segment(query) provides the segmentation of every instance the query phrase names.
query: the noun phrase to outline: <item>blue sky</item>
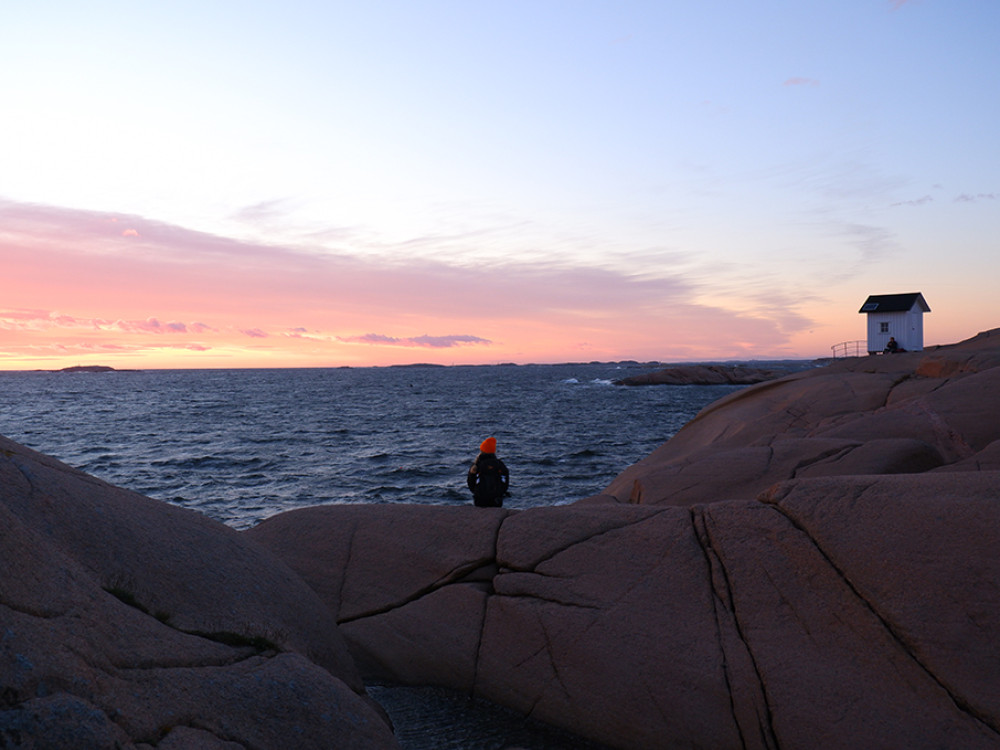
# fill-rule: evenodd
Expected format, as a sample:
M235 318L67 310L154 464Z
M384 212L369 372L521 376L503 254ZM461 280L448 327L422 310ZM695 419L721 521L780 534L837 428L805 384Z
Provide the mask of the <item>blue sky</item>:
M564 338L556 358L569 358L575 347L607 358L702 358L699 337L717 348L716 356L820 356L835 342L864 336L858 306L869 293L922 291L934 311L925 324L929 343L947 343L999 324L993 293L1000 222L1000 44L1000 4L987 0L850 0L839 2L343 2L39 2L0 9L0 203L11 227L28 208L46 207L47 226L9 230L0 253L11 255L79 220L79 211L173 229L144 239L145 252L191 265L211 261L189 233L247 244L247 252L366 263L393 276L401 309L383 318L334 319L313 304L297 325L333 339L405 340L450 335L464 347L459 359L536 358ZM522 310L491 319L473 302L443 312L404 292L406 273L470 286L484 269L503 278ZM114 286L87 300L55 286L35 289L33 309L111 319L140 312L114 309ZM170 302L165 295L148 317L199 316L196 304ZM80 245L94 273L124 250ZM563 282L577 291L578 300L554 310L545 290ZM292 324L292 314L246 327L267 333ZM532 343L530 318L553 322ZM634 290L656 284L656 299Z

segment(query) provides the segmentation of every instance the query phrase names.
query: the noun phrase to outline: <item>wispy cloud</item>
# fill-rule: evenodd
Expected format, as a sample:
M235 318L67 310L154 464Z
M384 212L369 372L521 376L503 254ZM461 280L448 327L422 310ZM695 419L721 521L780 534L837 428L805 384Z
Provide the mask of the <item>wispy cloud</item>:
M995 201L999 197L994 193L963 193L956 196L951 200L956 203L973 203L981 201ZM891 207L907 206L911 207L925 205L934 202L934 198L930 195L925 195L917 199L901 201L890 204ZM935 188L941 188L936 185Z
M494 343L488 339L472 335L453 335L439 336L423 335L414 337L402 338L374 333L369 333L358 336L336 337L346 343L397 346L405 347L448 348L467 345L489 345Z
M881 259L895 251L897 247L895 236L891 231L883 227L856 223L843 222L837 225L835 232L849 244L855 247L860 253L861 259L866 265Z
M933 202L934 198L928 194L920 198L892 203L890 207L907 206L918 206Z
M73 328L94 331L111 331L124 333L169 334L182 334L215 330L200 323L186 324L179 321L162 322L153 317L142 320L113 320L97 318L86 318L68 315L54 311L24 310L0 310L0 327L9 330L45 330L55 328Z
M287 201L279 199L261 202L243 207L234 213L232 218L238 221L254 224L269 223L275 220L284 218L288 212Z
M434 246L433 236L418 237L374 257L317 249L238 241L147 219L0 201L0 260L4 262L6 314L0 311L0 330L11 334L0 340L0 354L29 347L115 343L137 351L187 347L224 356L308 357L310 362L388 362L402 350L447 351L462 348L471 357L533 361L569 355L585 342L593 353L639 358L699 356L699 351L739 346L779 347L798 318L788 309L779 325L751 305L699 304L701 282L695 257L663 248L630 251L634 257L618 258L613 251L603 252L603 266L581 264L572 254L506 258L472 264L460 254L462 244L481 241L475 233L447 235L445 242L455 260L427 259L426 253L396 252ZM123 228L135 228L140 236L123 238Z
M447 348L464 345L473 344L479 344L488 345L494 343L488 339L470 335L460 335L432 336L426 335L414 337L410 340L418 346L425 346L433 348Z
M161 322L155 318L149 318L143 321L116 321L115 325L119 330L133 332L141 332L157 334L174 334L187 333L188 329L186 324L179 321Z
M8 330L18 330L37 331L50 329L58 327L67 328L80 328L97 329L110 326L110 321L94 319L85 319L67 315L54 311L47 311L28 309L9 309L0 311L0 328Z
M295 327L282 332L280 335L288 338L304 340L324 341L329 338L315 331L312 332L308 329L304 327Z
M783 82L782 86L808 86L815 87L820 85L819 81L811 78L794 76L787 79Z

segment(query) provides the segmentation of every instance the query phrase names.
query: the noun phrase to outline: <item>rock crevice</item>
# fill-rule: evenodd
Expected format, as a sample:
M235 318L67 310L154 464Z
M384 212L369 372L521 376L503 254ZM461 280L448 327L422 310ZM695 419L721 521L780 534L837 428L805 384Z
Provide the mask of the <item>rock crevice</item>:
M494 558L484 558L466 562L452 570L445 572L436 580L400 599L386 602L384 606L353 612L348 616L337 617L338 624L344 625L390 613L396 610L400 610L449 586L465 586L476 583L487 583L488 581L478 580L472 581L466 580L470 575L480 571L493 569L497 566Z
M824 548L820 541L810 531L803 520L776 498L766 496L761 499L778 512L811 543L824 561L840 578L860 604L876 618L901 651L932 681L945 693L958 709L982 724L989 731L995 733L1000 745L1000 717L994 712L985 711L968 701L934 670L921 656L919 642L914 642L906 630L893 620L891 615L883 610L879 600L866 594L862 587L854 582L845 567L836 560L832 552ZM862 497L873 484L859 484L852 493L856 498ZM968 621L987 638L993 635L989 628L980 628L971 617Z
M709 575L708 583L713 593L712 603L715 625L715 633L722 650L722 668L730 698L733 720L738 729L742 748L777 748L772 725L771 710L767 700L763 677L743 634L725 567L714 545L703 507L696 507L691 510L693 532L703 552ZM738 663L750 666L754 680L749 683L739 674ZM749 705L742 705L745 701L737 697L737 691L750 697Z

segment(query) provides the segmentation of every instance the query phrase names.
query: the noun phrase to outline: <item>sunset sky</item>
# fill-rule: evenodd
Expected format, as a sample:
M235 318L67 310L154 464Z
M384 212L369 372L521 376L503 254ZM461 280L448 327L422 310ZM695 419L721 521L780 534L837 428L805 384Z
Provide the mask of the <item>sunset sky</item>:
M419 362L458 363L805 358L828 356L832 344L866 335L860 307L867 295L922 291L932 310L924 320L926 344L951 343L1000 325L1000 7L998 0L757 0L753 2L638 0L140 1L39 0L3 4L0 15L0 369L52 369L81 363L136 368L343 366Z

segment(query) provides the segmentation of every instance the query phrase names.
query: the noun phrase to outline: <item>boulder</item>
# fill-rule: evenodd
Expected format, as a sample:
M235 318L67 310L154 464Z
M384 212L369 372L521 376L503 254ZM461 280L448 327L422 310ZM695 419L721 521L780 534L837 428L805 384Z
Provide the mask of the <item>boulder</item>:
M980 372L1000 365L1000 329L993 329L979 333L974 337L954 345L942 347L933 347L921 358L917 370L917 374L925 377L940 378L966 372Z
M284 560L309 584L335 614L356 660L368 680L416 684L447 684L468 692L472 690L485 604L496 569L496 539L499 526L511 511L493 508L354 504L310 507L282 513L243 533ZM452 613L445 621L438 616L443 609Z
M634 386L647 385L748 385L775 379L787 374L787 370L749 367L742 365L716 365L695 364L673 366L652 372L628 377L614 381L616 385Z
M286 748L292 736L296 747L396 747L390 728L363 691L363 684L327 607L287 566L240 534L198 514L115 488L5 439L0 439L0 692L0 747L227 747Z
M776 482L803 477L876 473L914 473L975 465L975 456L1000 438L1000 351L1000 336L993 330L962 343L923 352L838 360L823 368L809 370L740 390L708 406L664 445L623 472L601 493L627 503L688 505L722 499L751 499Z
M666 505L587 504L516 511L410 506L331 506L281 513L244 533L280 555L307 580L334 581L325 599L337 612L349 644L370 677L412 684L434 684L468 692L615 748L709 747L715 748L1000 747L1000 650L1000 554L1000 473L962 473L802 479L779 485L752 501L726 501L685 508ZM322 551L332 545L352 551L332 570ZM400 514L405 518L406 537L393 534Z

